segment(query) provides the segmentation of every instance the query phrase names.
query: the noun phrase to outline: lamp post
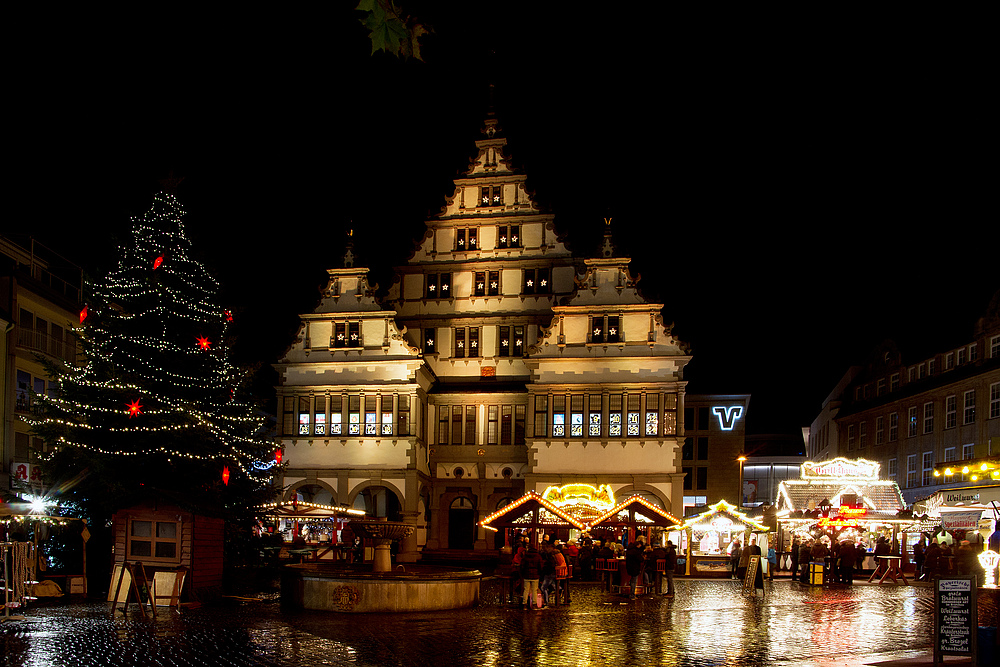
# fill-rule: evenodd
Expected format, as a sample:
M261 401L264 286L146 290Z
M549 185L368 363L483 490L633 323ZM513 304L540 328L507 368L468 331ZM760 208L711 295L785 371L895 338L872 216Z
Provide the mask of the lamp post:
M739 502L738 504L741 512L743 507L743 491L742 487L743 481L743 468L747 458L743 453L738 457L739 467L738 496Z

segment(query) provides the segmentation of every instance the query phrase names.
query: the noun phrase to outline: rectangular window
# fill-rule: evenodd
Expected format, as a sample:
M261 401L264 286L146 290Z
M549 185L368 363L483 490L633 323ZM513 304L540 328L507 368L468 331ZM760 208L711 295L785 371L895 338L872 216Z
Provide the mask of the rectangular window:
M916 461L916 455L907 455L906 488L915 488L917 480Z
M876 446L884 444L884 439L885 435L884 430L884 418L881 416L876 417L875 425L876 433L875 431L876 438L875 442Z
M944 459L945 463L954 462L957 458L955 447L949 447L945 449L945 457ZM946 473L944 476L945 483L953 483L955 477L953 473L954 469L950 467L946 467ZM947 474L948 470L952 471L952 474Z
M945 355L945 370L949 370L953 369L955 365L954 360L954 352L950 352Z
M585 396L582 394L573 394L570 399L570 433L571 437L583 437L584 433L584 404Z
M326 397L316 397L314 410L315 414L315 418L314 433L317 435L326 435Z
M962 454L963 460L970 460L975 458L975 445L972 443L968 443L963 445L963 449Z
M411 435L410 430L410 396L404 394L397 397L398 404L397 411L397 431L398 435L403 436Z
M918 425L917 410L916 406L911 406L908 410L908 437L913 437L917 435L918 431Z
M968 357L970 362L975 362L978 358L978 347L977 343L971 343L968 348Z
M707 478L708 468L703 466L696 468L697 472L697 483L696 490L707 490Z
M526 443L526 406L517 404L514 408L514 445L523 447Z
M682 467L682 471L684 475L684 483L683 481L684 490L693 490L693 467Z
M502 186L495 185L493 186L482 186L480 192L480 199L479 206L482 207L502 206Z
M932 451L928 452L924 452L923 455L922 486L929 486L933 484L933 472L934 456Z
M330 408L331 412L330 419L330 435L338 435L342 434L342 397L338 395L330 397Z
M423 351L425 354L436 353L435 340L435 328L425 328L424 331Z
M494 445L498 443L499 406L492 405L487 408L488 421L487 422L487 444ZM544 424L544 416L542 420Z
M620 437L622 434L622 395L618 394L611 394L609 397L609 436L614 437Z
M547 426L548 418L547 414L548 408L548 397L544 395L536 395L534 402L534 437L546 437L547 433Z
M962 349L957 350L957 363L959 366L965 364L966 351L963 347Z
M559 395L552 396L553 408L553 420L552 437L565 437L566 433L565 427L566 425L566 417L565 413L566 405L565 396Z
M892 481L896 481L898 472L897 469L897 458L892 458L888 460L888 479Z
M704 436L699 436L697 439L697 459L700 461L708 461L708 437Z
M361 435L361 428L360 395L351 395L348 397L349 435Z
M889 442L896 442L898 439L898 413L893 412L889 416Z
M514 248L521 247L521 240L519 230L519 225L500 225L497 229L497 248Z
M310 435L310 399L307 397L300 397L298 402L299 404L298 416L299 430L299 435Z
M451 444L458 445L462 443L462 433L463 411L463 406L457 405L452 407Z
M898 391L900 384L900 377L899 373L895 373L890 376L890 392Z
M969 390L964 393L964 415L963 424L970 424L975 422L975 405L976 399L975 394L975 390Z
M487 271L487 277L488 281L487 288L487 295L492 296L498 296L500 293L500 271Z
M479 336L479 327L468 327L468 357L480 357Z
M282 435L293 435L297 433L297 420L296 401L295 397L285 396L282 400ZM17 409L22 410L21 403L22 398L21 393L21 377L22 371L18 371L18 384Z
M1000 357L1000 335L991 337L990 342L990 358L993 359Z
M945 404L946 410L946 415L945 428L947 429L954 428L957 424L957 398L955 395L951 395L946 398Z
M589 398L588 427L588 435L591 437L600 437L602 434L602 396L598 394L592 394Z
M438 429L438 438L437 440L439 445L447 445L449 441L450 407L446 406L439 406L438 411L439 424Z
M524 282L522 288L522 294L543 294L551 292L549 281L549 269L545 268L540 268L536 269L524 269Z
M477 235L478 230L475 228L470 228L466 229L456 229L456 235L455 250L459 251L472 250L477 249Z
M607 343L618 343L622 341L620 322L620 316L607 316Z
M876 396L880 396L884 394L886 385L885 378L878 378L876 386Z
M502 326L498 328L498 356L503 357L518 357L523 356L524 344L524 326Z
M848 450L852 452L855 448L856 440L856 426L853 424L847 426L847 442Z
M867 445L867 423L868 422L864 421L859 423L859 449L864 449Z
M173 521L145 520L132 520L129 522L128 551L130 558L141 558L146 561L171 562L179 562L181 532L177 522Z
M502 405L500 413L500 445L510 445L512 436L512 420L513 406L509 405Z
M640 436L640 394L628 394L628 412L627 414L628 436Z
M694 438L688 437L687 439L686 437L682 446L682 460L689 461L694 459Z
M378 435L377 425L378 421L377 404L377 396L373 395L365 396L365 435Z
M933 433L934 425L934 406L933 402L928 402L924 404L923 434L928 434Z
M467 445L473 445L477 444L476 437L476 428L477 408L473 405L465 407L465 426L464 443Z
M485 296L487 292L487 273L483 271L481 272L474 272L473 296Z
M466 329L463 327L458 327L454 329L454 348L453 357L458 358L462 358L466 357Z
M646 403L645 436L659 436L659 394L646 394Z
M662 430L662 435L676 435L677 431L677 395L673 393L669 393L664 395L664 408Z
M432 299L451 298L451 273L442 273L440 274L428 274L426 277L426 289L425 298Z
M992 419L1000 417L1000 382L990 384L990 399L989 418Z
M600 344L605 342L604 316L591 316L590 337L590 343Z

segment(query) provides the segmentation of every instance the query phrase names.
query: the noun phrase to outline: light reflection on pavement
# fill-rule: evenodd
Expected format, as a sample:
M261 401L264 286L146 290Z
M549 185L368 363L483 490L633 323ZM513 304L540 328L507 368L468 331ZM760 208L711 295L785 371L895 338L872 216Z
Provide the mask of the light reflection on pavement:
M596 584L574 584L571 605L529 612L501 604L499 581L484 579L481 605L472 609L414 615L344 615L288 609L276 601L246 602L177 611L162 610L157 621L143 620L134 604L128 619L110 617L106 602L81 602L28 609L25 620L0 624L0 643L4 666L169 665L262 665L270 667L306 665L433 665L437 667L527 665L797 665L823 667L863 665L883 659L929 655L932 639L931 610L932 590L926 586L864 585L816 588L785 580L770 585L766 595L744 596L738 581L677 579L677 598L647 597L633 601L603 593Z

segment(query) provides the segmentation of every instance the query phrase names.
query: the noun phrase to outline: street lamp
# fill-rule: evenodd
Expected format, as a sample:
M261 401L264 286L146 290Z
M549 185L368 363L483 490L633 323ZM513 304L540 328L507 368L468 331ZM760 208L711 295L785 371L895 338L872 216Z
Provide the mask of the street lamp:
M745 461L746 463L747 458L743 453L738 457L739 467L739 482L738 490L739 506L742 511L744 503L743 502L743 491L742 487L743 483L743 468Z

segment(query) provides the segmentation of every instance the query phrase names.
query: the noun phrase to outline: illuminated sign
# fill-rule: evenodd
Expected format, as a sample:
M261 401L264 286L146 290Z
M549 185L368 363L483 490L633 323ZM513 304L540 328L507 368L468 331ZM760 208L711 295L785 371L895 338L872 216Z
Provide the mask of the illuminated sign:
M732 520L727 517L721 516L714 517L711 522L711 528L719 532L727 532L732 530L733 524Z
M991 550L986 550L979 555L978 559L985 571L985 582L984 587L989 588L996 588L996 580L994 572L1000 562L1000 554Z
M712 411L718 418L721 430L728 431L733 429L737 420L741 418L743 410L743 406L735 406L723 407L713 407Z
M801 474L802 478L854 478L878 480L879 463L862 459L850 460L840 457L828 461L819 463L809 462L802 464Z
M598 487L587 484L578 483L576 484L569 484L559 487L553 486L546 489L541 497L557 506L569 504L586 504L607 510L615 506L613 489L607 483Z
M856 517L861 516L865 516L867 513L867 508L855 508L844 505L839 507L839 514L842 516L852 516Z
M862 521L857 518L835 517L832 518L824 517L819 518L819 527L834 527L838 528L849 527L858 527L862 525Z

